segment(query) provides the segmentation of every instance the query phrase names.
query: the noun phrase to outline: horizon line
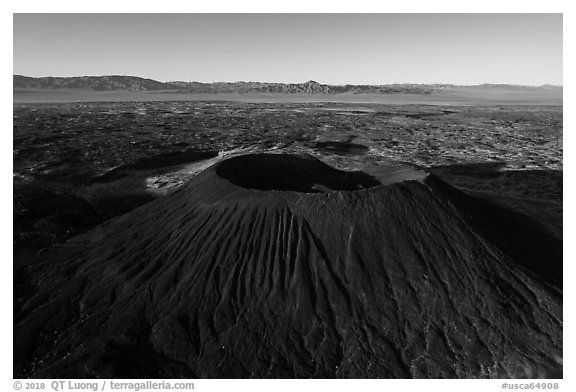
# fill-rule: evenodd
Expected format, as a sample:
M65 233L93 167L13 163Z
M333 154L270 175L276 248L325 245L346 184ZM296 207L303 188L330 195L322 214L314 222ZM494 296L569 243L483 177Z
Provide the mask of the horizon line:
M469 87L487 85L519 86L528 87L563 87L563 84L543 83L545 84L526 84L495 82L485 82L474 84L461 84L446 82L402 82L380 83L327 83L321 82L311 79L300 82L278 82L247 80L242 80L230 81L224 80L205 82L207 81L187 80L170 80L164 81L152 78L127 74L112 74L90 75L62 76L31 76L20 74L13 74L13 77L18 76L38 79L43 78L71 78L94 77L105 77L109 76L132 77L164 83L201 83L205 84L228 83L257 83L280 84L301 84L310 82L314 82L322 85L335 86L376 86L399 85L445 85L463 87Z

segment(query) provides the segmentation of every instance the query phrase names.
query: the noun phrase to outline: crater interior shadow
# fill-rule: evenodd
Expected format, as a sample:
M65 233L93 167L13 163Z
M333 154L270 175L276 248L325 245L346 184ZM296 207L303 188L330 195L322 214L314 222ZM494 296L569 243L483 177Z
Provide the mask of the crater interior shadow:
M306 193L316 193L336 191L350 191L371 188L382 184L375 177L360 171L348 172L335 169L312 157L275 154L253 154L231 158L219 164L216 169L216 174L220 177L225 179L238 186L249 189L287 191Z

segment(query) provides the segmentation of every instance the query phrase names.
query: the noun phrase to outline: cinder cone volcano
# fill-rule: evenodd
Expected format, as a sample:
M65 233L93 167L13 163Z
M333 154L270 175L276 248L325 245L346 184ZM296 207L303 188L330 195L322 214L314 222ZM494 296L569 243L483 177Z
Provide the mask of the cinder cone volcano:
M311 157L263 154L234 157L210 167L174 194L158 199L44 254L37 277L35 293L15 315L15 377L90 378L324 377L440 378L471 377L562 377L562 247L524 217L465 195L425 172L398 166L373 174L342 172Z

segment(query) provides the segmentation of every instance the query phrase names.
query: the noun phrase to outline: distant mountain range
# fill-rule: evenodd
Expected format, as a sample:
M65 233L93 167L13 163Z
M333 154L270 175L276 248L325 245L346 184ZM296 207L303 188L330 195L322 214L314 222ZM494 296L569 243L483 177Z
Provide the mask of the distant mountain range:
M485 84L474 86L459 86L448 84L398 84L376 85L334 85L322 84L315 81L309 81L302 83L231 82L206 83L177 81L169 82L163 82L139 77L114 75L108 76L50 77L43 77L37 78L18 75L13 75L13 90L60 90L119 91L152 91L167 90L186 93L265 93L288 94L339 94L343 93L362 94L385 94L389 93L412 94L429 94L439 91L466 88L501 89L542 90L562 90L562 86L545 85L541 86L525 86L501 84Z
M71 89L101 91L148 91L172 89L178 88L169 84L149 79L131 76L92 76L70 77L44 77L36 78L17 75L13 75L13 89Z

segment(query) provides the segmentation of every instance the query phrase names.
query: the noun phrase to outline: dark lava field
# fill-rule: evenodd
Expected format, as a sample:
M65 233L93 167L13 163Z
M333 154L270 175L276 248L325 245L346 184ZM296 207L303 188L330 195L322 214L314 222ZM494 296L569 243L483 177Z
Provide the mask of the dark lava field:
M509 378L562 378L562 106L493 106L399 105L333 103L145 102L14 104L14 167L14 376L48 378L271 378Z
M562 107L492 107L400 106L322 103L310 104L261 104L214 102L159 102L121 103L30 104L14 106L14 241L16 249L39 248L56 243L147 202L183 183L187 177L185 165L238 149L308 153L340 169L359 170L372 165L385 165L392 161L406 163L433 170L459 188L495 196L516 207L540 215L556 229L561 231L562 193Z

